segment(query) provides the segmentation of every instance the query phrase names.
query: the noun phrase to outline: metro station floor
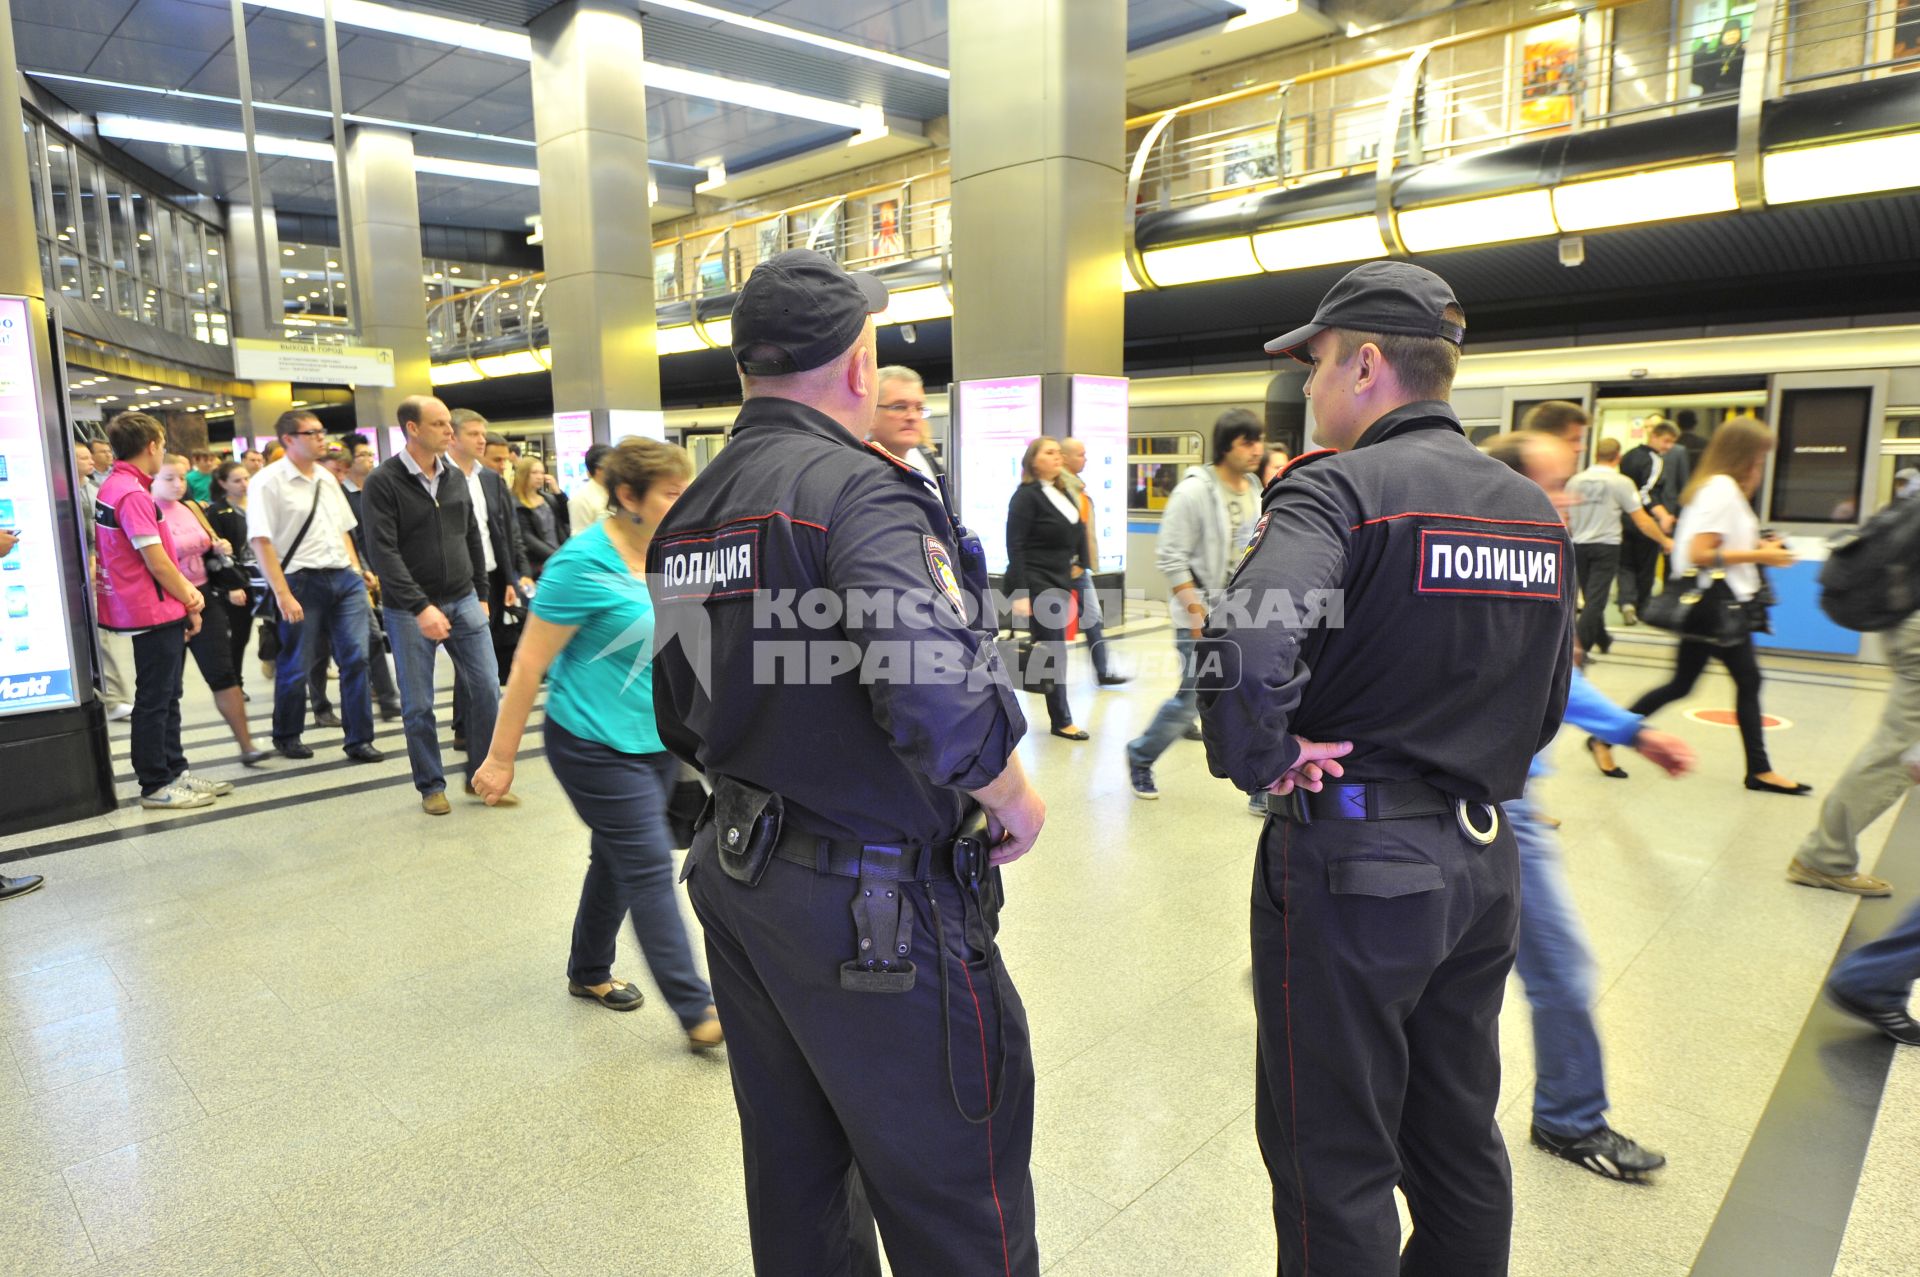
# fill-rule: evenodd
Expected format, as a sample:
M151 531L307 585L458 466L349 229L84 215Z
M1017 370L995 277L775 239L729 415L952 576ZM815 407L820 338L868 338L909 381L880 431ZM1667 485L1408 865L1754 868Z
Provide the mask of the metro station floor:
M724 1056L692 1057L626 935L617 969L649 992L641 1012L617 1016L565 995L564 962L586 838L542 760L522 760L518 811L489 811L456 795L451 818L424 817L408 784L399 724L379 724L388 763L364 768L340 758L337 732L310 731L317 759L244 773L196 673L187 674L188 753L203 771L241 784L213 810L162 817L128 806L100 820L0 840L7 873L45 872L48 887L0 908L0 1276L249 1277L323 1273L414 1277L749 1273L737 1133ZM1121 750L1170 687L1163 677L1096 693L1079 654L1074 703L1089 744L1031 735L1023 751L1050 803L1049 827L1035 853L1009 871L1002 944L1030 1014L1040 1080L1034 1159L1043 1263L1059 1277L1273 1273L1267 1184L1253 1134L1247 903L1256 822L1192 744L1177 744L1159 766L1160 802L1132 798ZM1658 724L1686 735L1702 753L1700 775L1672 783L1627 753L1628 782L1601 778L1568 734L1543 806L1562 820L1568 868L1602 968L1600 1016L1616 1125L1671 1158L1653 1187L1611 1184L1527 1145L1532 1063L1525 1002L1515 982L1505 1011L1502 1122L1515 1164L1517 1277L1681 1277L1695 1262L1856 907L1853 898L1789 886L1781 871L1815 814L1815 802L1745 792L1735 730L1684 719L1686 708L1731 708L1731 684L1715 673ZM1896 1058L1836 1273L1909 1274L1920 1225L1920 1051ZM1766 693L1776 766L1826 790L1877 716L1884 676L1847 667L1775 660ZM1666 649L1630 631L1593 678L1622 700L1662 680ZM1868 868L1888 838L1920 838L1912 810L1869 831ZM1122 649L1158 661L1166 629L1138 623ZM256 722L270 700L250 660ZM112 728L123 774L126 732Z

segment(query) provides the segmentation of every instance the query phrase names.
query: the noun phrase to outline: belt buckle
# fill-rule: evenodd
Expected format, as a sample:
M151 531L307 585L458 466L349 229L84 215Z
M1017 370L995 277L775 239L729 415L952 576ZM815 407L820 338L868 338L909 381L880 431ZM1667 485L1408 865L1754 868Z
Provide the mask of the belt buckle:
M1498 835L1500 823L1498 806L1490 803L1470 803L1466 800L1455 798L1456 820L1463 834L1470 840L1480 846L1490 845ZM1478 806L1486 808L1488 815L1488 822L1484 831L1475 827L1469 813L1469 806Z

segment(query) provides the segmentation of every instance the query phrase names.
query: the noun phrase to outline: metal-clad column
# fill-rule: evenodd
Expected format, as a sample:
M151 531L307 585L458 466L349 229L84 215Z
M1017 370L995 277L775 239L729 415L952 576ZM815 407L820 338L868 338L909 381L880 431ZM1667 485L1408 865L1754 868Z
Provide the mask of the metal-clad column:
M553 400L556 412L592 411L595 440L610 441L609 411L659 411L660 397L648 191L649 181L641 22L632 5L610 0L564 0L531 23L533 92L546 282L541 305L551 344Z
M30 173L25 147L18 142L23 136L24 123L19 94L14 89L19 82L12 25L11 0L0 0L0 82L8 90L0 95L0 137L15 140L0 148L0 206L11 211L9 216L0 220L0 293L27 296L44 301L47 293L38 258Z
M237 337L278 341L284 339L284 312L276 215L270 206L261 208L256 219L254 206L231 205L228 210L227 249L234 332ZM255 439L270 436L280 415L290 409L292 396L290 382L253 380L253 397L236 399L234 434ZM262 262L272 274L262 277ZM264 229L264 243L256 234Z
M1121 282L1125 207L1125 107L1126 5L1123 0L970 0L950 6L952 224L955 308L953 349L956 380L1043 374L1048 434L1065 434L1067 375L1121 373L1124 308Z
M394 129L355 125L347 131L347 187L353 221L343 225L343 240L349 241L360 310L357 329L360 344L393 349L394 387L354 387L356 426L365 433L377 432L376 450L385 456L386 427L396 425L398 402L410 395L431 393L429 338L421 284L422 248L412 135Z

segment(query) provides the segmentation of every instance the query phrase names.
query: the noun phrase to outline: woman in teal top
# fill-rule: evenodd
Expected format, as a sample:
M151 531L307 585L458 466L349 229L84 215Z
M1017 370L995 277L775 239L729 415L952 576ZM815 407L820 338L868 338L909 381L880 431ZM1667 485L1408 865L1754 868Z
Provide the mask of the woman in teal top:
M691 477L691 458L679 447L637 437L620 443L605 459L610 516L568 540L545 564L502 702L487 760L473 777L473 789L490 804L509 792L523 732L543 677L547 679L545 742L552 771L591 833L590 857L574 926L568 972L568 992L623 1012L642 1005L641 990L610 973L620 922L630 915L654 980L684 1026L693 1049L710 1049L723 1040L710 989L696 968L675 889L667 805L679 764L663 747L654 722L651 672L653 609L644 570L651 535Z

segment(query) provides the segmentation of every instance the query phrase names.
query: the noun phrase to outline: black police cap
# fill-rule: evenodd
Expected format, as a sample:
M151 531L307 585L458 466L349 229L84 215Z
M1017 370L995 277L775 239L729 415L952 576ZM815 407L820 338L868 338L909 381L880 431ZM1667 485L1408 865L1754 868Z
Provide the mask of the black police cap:
M1353 268L1325 294L1311 322L1266 343L1263 348L1268 355L1286 354L1305 363L1304 347L1316 335L1330 328L1444 338L1459 346L1464 341L1465 326L1445 319L1445 309L1459 306L1449 285L1435 273L1410 263L1393 261L1372 261Z
M862 272L848 272L826 255L806 248L783 252L756 265L738 298L732 314L731 349L740 368L749 375L776 376L822 367L846 351L858 337L869 315L887 309L888 291L875 276ZM777 356L748 360L744 353L754 349L779 351Z

